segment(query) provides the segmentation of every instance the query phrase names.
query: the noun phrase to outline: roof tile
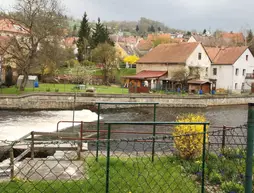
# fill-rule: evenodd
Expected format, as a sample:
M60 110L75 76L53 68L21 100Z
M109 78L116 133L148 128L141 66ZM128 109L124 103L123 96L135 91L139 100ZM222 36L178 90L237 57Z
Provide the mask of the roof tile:
M226 64L230 65L234 64L237 60L244 52L244 51L249 48L246 46L242 46L240 47L236 47L218 48L205 48L209 56L212 61L213 64Z
M196 48L199 44L200 43L195 42L193 43L167 44L161 44L156 47L149 52L138 61L137 63L185 63L188 58L191 54Z
M142 71L135 75L131 76L126 76L125 78L139 79L152 78L158 78L168 73L166 72L168 71L149 71L143 70L145 71Z

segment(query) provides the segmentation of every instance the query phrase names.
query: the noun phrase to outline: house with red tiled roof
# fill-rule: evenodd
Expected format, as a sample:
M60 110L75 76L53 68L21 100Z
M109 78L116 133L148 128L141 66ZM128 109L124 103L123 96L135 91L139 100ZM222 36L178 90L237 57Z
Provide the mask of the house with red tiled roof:
M219 48L211 47L205 47L206 50L212 62L211 67L210 79L213 83L217 90L225 90L240 93L251 89L251 85L254 79L254 58L252 54L247 46L242 46L240 47L223 47Z
M149 88L154 89L158 86L163 89L171 90L172 89L174 90L178 87L182 87L181 81L183 81L184 77L176 78L176 76L179 72L184 70L191 75L197 69L199 72L198 79L204 82L208 82L211 64L211 61L206 52L202 44L198 43L186 43L175 44L177 43L165 44L161 44L154 48L145 55L138 60L136 66L136 75L131 77L131 76L128 77L129 81L132 81L132 85L135 85L136 87L140 87L144 85L144 81L148 81ZM211 88L206 88L207 92L209 92ZM200 86L201 84L197 85Z
M6 57L8 54L6 53L6 49L8 46L8 42L11 38L12 37L26 37L30 32L30 31L18 23L10 19L4 18L0 18L0 82L5 82L5 76L7 67L8 65L8 69L11 69L13 76L13 81L14 83L17 78L18 74L17 73L16 64L10 62L6 62Z
M200 35L196 34L191 36L188 41L189 42L197 42L201 43L205 46L209 47L224 46L241 46L245 45L245 38L243 35L243 33L237 33L229 32L231 33L225 32L223 32L219 34L218 37L212 36Z
M21 35L23 36L29 34L29 30L24 27L16 22L9 19L3 18L1 18L0 21L0 36L14 36Z
M78 39L78 37L67 37L64 39L64 43L65 47L69 48L73 47L71 48L76 47L76 43Z
M244 33L238 33L228 32L230 33L226 32L222 32L221 35L221 37L228 45L241 46L245 45L245 38L243 34Z

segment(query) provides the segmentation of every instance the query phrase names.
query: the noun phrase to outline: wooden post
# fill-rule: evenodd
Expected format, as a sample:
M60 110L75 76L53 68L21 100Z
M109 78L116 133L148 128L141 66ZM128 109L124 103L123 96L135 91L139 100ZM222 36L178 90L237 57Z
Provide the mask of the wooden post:
M10 150L10 180L13 180L14 178L14 158L13 145Z
M31 160L35 159L34 158L34 133L32 130L31 135L31 148L30 146L31 150Z

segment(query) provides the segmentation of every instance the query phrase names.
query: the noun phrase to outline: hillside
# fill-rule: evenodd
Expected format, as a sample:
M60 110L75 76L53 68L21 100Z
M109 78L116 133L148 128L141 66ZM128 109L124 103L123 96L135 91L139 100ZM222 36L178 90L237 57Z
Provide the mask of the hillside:
M109 28L110 33L114 33L123 32L125 36L126 35L135 35L146 36L151 28L152 27L155 31L162 31L165 33L185 32L182 30L171 28L160 22L142 17L137 21L106 21L102 22ZM75 24L78 32L78 29L80 25L80 20L69 18L68 21L70 29L71 32L74 26ZM90 21L91 26L95 26L95 21ZM138 27L138 32L137 29L137 25Z

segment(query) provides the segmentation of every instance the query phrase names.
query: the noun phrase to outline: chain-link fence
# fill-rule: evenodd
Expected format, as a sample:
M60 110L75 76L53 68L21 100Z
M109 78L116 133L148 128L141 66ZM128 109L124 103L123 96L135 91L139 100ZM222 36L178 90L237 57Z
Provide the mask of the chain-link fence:
M54 192L68 193L91 192L130 193L159 192L164 193L222 192L244 192L246 149L246 137L247 131L245 126L214 130L206 133L195 133L188 135L173 136L173 135L150 137L143 138L110 140L106 139L99 141L99 146L98 159L96 159L96 140L83 139L82 146L80 144L81 140L65 141L61 140L47 141L41 139L36 140L32 146L30 140L15 142L1 141L0 168L0 192L43 192L47 193ZM206 145L202 146L205 138Z

